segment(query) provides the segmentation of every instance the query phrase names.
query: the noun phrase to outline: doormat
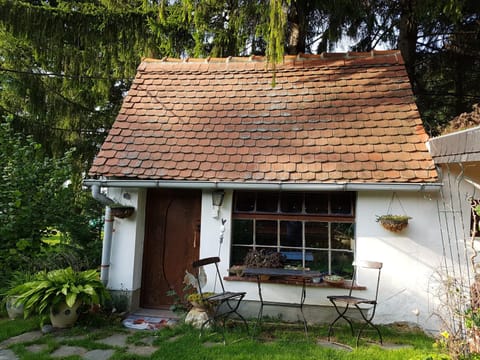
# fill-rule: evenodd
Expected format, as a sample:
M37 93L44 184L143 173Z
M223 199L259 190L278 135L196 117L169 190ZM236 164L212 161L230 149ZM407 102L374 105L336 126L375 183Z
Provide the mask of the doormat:
M140 315L130 314L127 318L122 321L123 325L128 328L132 329L141 330L158 330L168 326L172 326L176 324L178 320L170 318L162 317L144 316Z

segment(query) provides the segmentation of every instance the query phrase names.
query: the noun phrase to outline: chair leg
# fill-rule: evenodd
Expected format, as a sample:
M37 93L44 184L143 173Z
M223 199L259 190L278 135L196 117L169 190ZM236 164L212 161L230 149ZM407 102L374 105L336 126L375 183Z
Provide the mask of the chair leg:
M249 332L247 320L238 312L238 309L240 305L240 303L243 298L242 296L242 299L237 300L233 300L235 301L235 305L233 307L228 299L226 302L230 310L228 313L228 314L235 313L243 322L245 326L248 335Z
M380 344L383 344L383 339L381 333L379 329L376 325L372 323L375 313L375 307L373 308L372 313L368 318L365 316L361 308L357 305L354 306L356 306L365 322L360 329L357 336L356 343L356 345L358 348L359 340L364 329L368 326L370 326L375 329L378 335L380 340Z
M218 319L219 320L223 319L221 314L219 314L219 307L216 307L214 314L205 321L202 325L200 329L200 333L199 337L202 337L205 326L210 323L210 324L214 331L219 327L218 323ZM225 328L225 318L223 322L221 333L223 340L223 344L226 345Z
M349 308L349 304L347 303L345 308L341 312L335 303L334 301L330 300L332 304L333 304L335 309L338 314L337 318L329 325L328 337L328 341L330 341L330 338L333 331L333 327L336 322L340 319L342 318L347 321L349 325L351 330L352 335L353 337L354 333L353 325L350 319L348 319L345 315Z
M205 326L209 323L216 328L220 327L219 321L222 321L221 328L222 326L221 332L223 340L224 346L226 343L226 323L228 319L231 314L236 314L243 322L245 326L248 335L249 332L248 324L245 318L237 311L239 307L242 298L233 300L229 299L225 300L222 304L215 306L215 311L213 315L207 320L202 324L200 331L200 337L202 336L203 330ZM224 304L226 308L222 313L221 309L221 305Z
M300 306L300 310L302 317L304 328L305 336L308 337L308 332L307 323L303 310L303 306L304 305Z
M263 303L260 303L260 308L257 316L257 320L255 324L252 336L254 336L256 333L257 326L260 330L261 326L261 325L263 314Z

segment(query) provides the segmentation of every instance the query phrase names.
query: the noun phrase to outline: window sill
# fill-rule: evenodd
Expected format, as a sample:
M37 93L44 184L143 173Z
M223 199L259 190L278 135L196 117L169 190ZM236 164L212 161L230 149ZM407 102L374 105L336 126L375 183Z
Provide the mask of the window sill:
M267 280L261 280L262 283L280 284L287 285L302 285L303 281L301 279L285 278L280 278L271 278ZM305 284L307 287L320 288L349 289L351 282L347 280L341 285L337 286L333 286L328 284L324 282L318 283L314 283L308 280ZM227 276L223 278L226 281L256 282L257 282L257 277L237 276ZM365 286L356 285L352 288L355 290L366 290Z

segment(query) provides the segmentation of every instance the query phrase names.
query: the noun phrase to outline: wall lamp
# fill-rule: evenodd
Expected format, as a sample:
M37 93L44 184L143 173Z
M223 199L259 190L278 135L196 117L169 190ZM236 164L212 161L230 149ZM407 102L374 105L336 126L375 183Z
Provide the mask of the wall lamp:
M225 192L224 194L224 190L216 190L212 192L212 215L214 218L218 218L219 214L220 207L222 206L224 198Z

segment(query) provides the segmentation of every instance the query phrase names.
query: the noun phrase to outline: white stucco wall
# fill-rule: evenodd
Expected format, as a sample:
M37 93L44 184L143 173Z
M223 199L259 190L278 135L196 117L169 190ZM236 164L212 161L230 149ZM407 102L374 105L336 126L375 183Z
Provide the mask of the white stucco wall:
M392 192L358 192L356 212L356 258L360 259L380 261L384 263L382 274L379 301L375 322L384 323L404 321L420 324L429 331L439 329L439 319L434 315L436 299L431 292L431 282L442 262L443 253L438 222L437 200L438 194L434 193L413 192L409 193L399 192L392 203L391 212L397 214L403 214L403 209L412 218L406 230L400 234L387 231L376 222L376 215L381 215L386 213L392 198ZM218 235L221 221L210 217L202 221L201 256L212 256L218 254ZM287 302L298 302L300 297L300 288L293 286L266 284L263 287L264 298ZM220 217L226 219L225 239L221 247L220 256L222 260L222 273L227 275L229 262L231 210L232 193L227 193ZM339 290L334 288L324 289L308 288L306 304L331 306L325 296L332 294L338 294ZM257 284L246 282L227 282L228 289L247 291L246 300L258 300ZM359 272L358 283L368 286L368 290L359 292L360 296L373 296L374 286L371 278ZM206 194L202 214L211 214L210 198Z
M440 193L420 192L396 192L403 208L399 204L397 198L393 202L391 212L401 214L405 211L412 218L406 230L400 234L388 232L376 222L376 215L386 214L393 194L388 191L366 192L358 192L356 211L356 242L355 246L356 258L383 262L379 301L375 321L379 323L389 323L399 321L417 323L425 329L431 331L438 331L441 327L440 319L435 315L438 308L437 276L444 263L444 234L440 232L438 205ZM141 287L141 276L143 248L146 190L137 192L129 189L110 191L109 196L136 207L135 215L127 219L115 219L109 285L110 289L135 291ZM212 217L211 191L204 191L202 198L202 215L200 249L200 257L220 256L222 262L220 268L223 275L227 276L230 257L232 191L226 191L223 205L217 218ZM285 285L265 284L263 288L264 299L286 302L298 302L301 288L295 286ZM308 287L306 304L331 306L325 296L338 293L343 290L333 288L321 289ZM227 289L247 292L246 300L258 300L257 284L251 282L225 281ZM359 283L367 286L368 290L359 292L360 296L373 296L374 287L369 277L360 272L358 279ZM209 280L205 291L214 290L214 273L206 272ZM223 242L219 241L222 228L222 219L226 220ZM445 254L450 258L448 262L456 262L455 255ZM130 193L130 198L127 202L123 197L124 192Z
M126 205L135 207L135 212L131 217L123 219L118 218L114 218L108 287L110 289L131 292L138 290L141 286L141 279L144 231L146 194L146 189L138 190L113 188L109 190L108 196L118 202Z
M400 234L393 233L386 230L376 222L376 215L385 214L392 195L388 192L368 192L358 194L357 209L357 236L356 259L371 259L383 262L381 285L379 296L379 302L375 319L378 323L388 323L398 321L404 321L421 324L426 329L438 329L439 325L438 320L434 315L435 306L431 306L435 299L430 293L429 284L442 263L442 247L438 222L437 199L438 194L432 193L396 193L403 207L399 206L399 202L394 200L391 213L403 215L403 208L408 216L412 217L407 228Z

